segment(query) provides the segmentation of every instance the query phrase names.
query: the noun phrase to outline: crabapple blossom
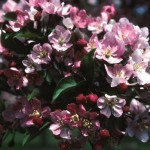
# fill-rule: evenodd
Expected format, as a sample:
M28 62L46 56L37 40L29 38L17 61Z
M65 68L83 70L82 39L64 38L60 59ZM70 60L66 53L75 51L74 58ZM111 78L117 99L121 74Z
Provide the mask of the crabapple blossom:
M125 99L116 98L118 97L114 95L111 96L106 94L104 95L106 96L100 97L97 101L97 105L100 110L100 113L104 115L108 118L110 118L111 114L112 114L116 117L121 117L122 113L123 115L123 111L122 109L123 107L126 103Z
M114 67L110 67L106 65L105 66L106 71L108 76L107 80L111 85L111 87L114 87L122 83L128 84L128 80L129 80L131 76L133 71L132 70L132 66L128 64L124 66L123 66L120 64L115 64Z
M139 27L134 25L133 24L129 22L127 18L121 18L118 23L115 24L112 29L112 32L115 34L116 38L124 42L125 45L129 45L133 46L137 41L139 37L140 33L139 32Z
M28 73L32 73L36 71L40 71L42 69L40 64L35 63L32 59L32 55L30 55L32 54L28 55L28 60L23 60L22 62L25 67L26 67L25 72Z
M88 30L92 32L94 34L98 34L104 31L103 30L104 26L108 23L100 17L97 17L93 22L92 20L89 24L88 22Z
M16 31L14 32L21 30L19 29L26 25L29 20L29 15L27 11L21 11L17 10L16 12L17 16L17 20L15 21L10 21L9 24L10 22L10 27L11 27L13 31Z
M13 67L9 69L4 71L4 75L8 78L7 82L10 87L14 87L15 86L18 91L22 86L27 86L28 81L26 77L24 77L21 71L20 71L16 68Z
M49 14L55 14L60 6L61 6L60 1L61 0L53 0L49 1L45 0L45 1L39 3L40 7L44 10L43 11Z
M40 43L33 46L33 51L31 51L31 55L30 55L32 60L33 60L34 63L39 64L48 64L51 59L50 56L52 52L52 49L50 44L46 43L44 43L41 47Z
M136 136L137 138L143 142L147 142L149 138L148 134L148 130L150 126L150 117L148 111L149 108L146 109L146 105L145 107L144 104L135 99L132 99L131 103L130 104L130 112L135 115L134 116L133 119L129 118L127 118L128 128L127 126L126 133L131 137Z
M104 38L100 43L100 48L96 50L96 58L101 60L102 59L106 61L111 64L113 64L121 62L122 60L121 56L124 54L125 50L123 42L119 41L121 40L116 39L115 34L111 32L107 32L104 37Z
M67 139L71 139L71 131L69 127L67 125L68 119L70 116L70 112L66 110L61 111L57 110L55 111L50 113L51 119L53 123L50 125L49 130L51 130L54 135L58 135L62 138Z
M70 16L75 26L79 28L85 28L87 25L87 15L85 10L80 10L76 7L72 7L70 11Z
M71 37L71 32L68 30L67 30L62 26L57 25L54 32L53 32L48 36L50 44L51 43L52 43L52 47L58 51L58 52L65 51L71 47L73 45L70 43L68 43Z

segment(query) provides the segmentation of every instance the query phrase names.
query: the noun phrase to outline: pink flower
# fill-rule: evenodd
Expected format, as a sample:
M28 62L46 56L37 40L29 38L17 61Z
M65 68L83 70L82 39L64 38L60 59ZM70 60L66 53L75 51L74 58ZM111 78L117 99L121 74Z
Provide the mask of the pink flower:
M31 54L29 55L28 56L28 60L23 60L22 62L25 67L26 67L25 72L28 73L32 73L36 71L40 71L42 69L40 64L38 64L34 62L33 62Z
M125 51L124 44L120 41L116 39L114 34L111 32L107 32L104 37L105 38L101 41L100 46L100 48L96 50L96 57L101 60L102 59L106 61L111 64L113 64L121 62L122 60L121 56L123 55Z
M105 68L108 76L107 80L111 85L111 87L114 87L122 83L128 84L128 82L127 82L130 78L133 72L132 71L132 66L128 64L124 66L123 66L120 64L115 64L114 67L109 67L105 65Z
M133 24L128 21L129 20L125 18L121 18L118 23L117 23L113 26L112 31L115 34L116 38L117 38L125 43L125 45L129 45L133 46L137 41L139 37L140 33L139 32L140 30L138 26L134 26Z
M100 109L100 113L104 115L108 118L111 116L112 113L115 117L121 117L122 113L123 115L123 111L122 109L123 107L126 103L125 99L116 98L118 97L114 95L111 96L106 94L105 95L105 96L99 98L97 101L98 108Z
M51 119L53 123L54 124L51 124L49 128L52 132L54 135L58 135L62 138L67 139L71 139L71 131L67 124L68 120L69 117L70 119L70 112L66 110L61 111L57 110L55 111L50 113Z
M85 50L88 52L94 49L99 49L100 48L99 44L100 45L98 38L96 34L93 34L90 38L88 44L87 42L87 47L85 47Z
M70 4L64 5L64 4L63 2L62 6L60 6L57 10L57 14L60 16L65 16L70 14L70 10L72 6Z
M4 75L8 78L8 81L7 82L10 87L14 87L15 86L18 91L22 86L27 86L28 81L26 77L23 77L22 71L21 73L18 69L14 68L10 68L10 69L4 71Z
M50 44L46 43L45 42L42 46L39 44L34 45L33 47L33 51L31 51L31 59L32 59L34 63L41 64L48 64L51 59L50 56L52 52L52 48L51 48Z
M74 128L75 127L80 129L83 136L87 136L91 133L95 132L99 129L100 125L99 121L95 119L99 115L95 112L91 112L87 111L86 110L82 104L78 105L77 105L73 103L67 105L67 109L71 114L69 122L69 125Z
M107 5L103 7L102 10L103 13L106 13L109 19L113 18L116 12L116 10L114 6L115 5Z
M65 51L71 47L73 45L70 43L68 43L71 37L71 32L68 30L67 30L62 26L57 25L54 32L52 32L48 37L51 44L52 42L52 47L58 51L58 52Z
M147 142L149 139L148 130L150 127L150 118L148 110L149 108L146 109L146 105L145 107L144 104L134 99L133 98L130 104L130 112L131 112L133 116L132 115L132 120L131 118L127 118L127 121L128 125L126 131L127 134L131 137L135 136L136 137L141 141L143 142Z
M32 100L28 102L27 99L25 103L23 103L21 108L18 112L17 114L16 112L16 118L20 120L21 126L24 127L35 125L42 125L43 121L43 118L47 118L50 117L50 108L47 106L42 106L42 105L41 101L35 98L33 99Z
M2 9L4 12L12 12L17 10L18 9L19 9L18 5L19 6L14 0L8 0L3 4Z
M103 32L104 28L104 26L108 23L100 17L96 17L96 19L95 20L90 22L89 24L88 22L88 30L92 32L93 34L96 33L94 34L98 34L102 32Z
M72 7L70 11L70 16L75 26L79 28L85 28L87 25L87 15L85 10L79 10L78 8L74 7Z
M40 6L43 10L45 12L49 14L56 14L56 13L58 9L61 5L60 4L60 0L53 0L49 1L46 1L42 2L39 4Z
M31 7L38 7L39 5L40 4L48 0L29 0L29 2L25 2Z
M13 31L19 31L20 29L21 28L25 26L29 20L29 15L27 11L21 11L17 10L16 12L17 16L17 20L15 21L9 21L11 27Z

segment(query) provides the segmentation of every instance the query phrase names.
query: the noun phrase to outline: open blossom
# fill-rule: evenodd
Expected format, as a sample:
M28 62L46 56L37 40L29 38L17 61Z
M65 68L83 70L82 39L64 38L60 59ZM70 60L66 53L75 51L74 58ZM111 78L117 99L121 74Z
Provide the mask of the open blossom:
M4 75L8 78L7 82L10 87L14 87L15 85L16 89L20 90L19 89L23 86L27 86L28 81L26 77L23 76L22 72L17 69L12 67L12 68L9 69L4 71Z
M131 103L130 104L130 108L129 108L131 113L134 115L132 119L131 118L127 118L127 122L128 124L126 131L127 134L131 137L135 136L136 137L143 142L147 142L149 139L148 130L150 127L150 116L148 112L149 107L148 105L147 110L145 105L144 107L144 104L140 102L135 99L132 99Z
M107 14L108 18L109 19L113 18L116 12L115 7L114 5L107 5L102 8L102 12Z
M24 102L20 110L18 110L18 114L16 111L16 115L15 115L17 119L20 119L21 126L24 127L35 125L42 125L43 121L43 118L46 118L50 116L50 108L47 106L42 106L42 104L40 100L35 98L30 101L28 103L26 100L25 104Z
M78 105L77 105L73 103L67 105L67 109L71 114L70 120L69 121L69 125L72 127L78 127L81 131L82 135L86 137L86 136L91 135L89 134L95 132L100 128L100 124L98 120L96 120L96 117L99 115L95 112L92 112L86 111L85 107L82 104Z
M98 34L102 32L103 32L104 28L104 27L107 23L108 22L102 19L104 18L98 17L97 18L89 23L88 24L88 30L92 32L93 33Z
M28 0L30 1L26 2L30 7L38 7L40 3L44 2L45 1L47 0Z
M133 24L129 22L127 18L121 18L118 23L115 24L112 29L112 32L116 34L115 35L118 39L123 41L125 45L129 45L133 46L137 41L139 37L140 33L139 32L140 30L138 26L134 26Z
M96 50L96 57L101 60L102 59L106 61L111 64L113 64L121 62L122 60L121 56L123 55L125 51L124 44L120 41L117 39L116 39L115 35L111 32L107 32L104 37L105 38L101 41L100 46L100 48Z
M105 66L106 71L108 76L107 80L111 85L111 87L114 87L122 83L128 84L128 80L129 80L131 76L133 71L132 70L132 66L128 64L124 66L123 66L120 64L115 64L114 67L110 67L106 65Z
M85 48L86 51L89 52L94 49L99 49L100 47L99 46L99 42L98 38L96 34L93 34L89 40L89 42L88 42L86 47Z
M53 123L51 124L49 128L53 133L54 135L58 135L62 138L67 139L71 139L71 131L67 124L70 117L70 112L66 110L60 111L61 110L57 110L55 111L50 113L51 119Z
M33 51L31 51L31 57L34 62L38 64L48 64L51 59L50 54L51 56L52 50L52 49L50 45L51 44L45 43L41 46L40 43L33 46Z
M55 14L60 6L61 6L60 1L61 0L53 0L49 1L46 1L40 2L39 6L40 4L40 6L43 10L45 12L49 14Z
M60 16L65 16L70 14L70 10L72 6L70 4L64 5L64 3L62 3L62 4L57 10L57 14Z
M23 60L22 62L25 67L26 67L25 70L26 73L32 73L36 71L40 71L42 69L40 64L35 63L32 59L31 53L29 56L28 54L28 60Z
M29 15L27 11L18 11L20 10L16 11L17 17L18 18L14 21L9 21L10 25L12 29L12 30L17 31L21 30L19 29L25 26L29 20Z
M70 43L68 43L71 37L71 32L68 30L67 30L62 26L57 25L54 32L52 32L48 37L51 44L52 42L52 47L58 51L58 52L65 51L71 47L73 45Z
M97 101L97 105L100 110L100 113L104 115L108 118L111 116L112 113L115 117L121 117L122 113L123 115L123 111L122 109L123 107L126 103L125 99L116 98L118 97L114 95L111 96L106 94L104 95L106 96L100 97Z
M85 10L80 10L76 7L72 7L70 11L70 16L75 26L79 28L85 28L87 25L87 15Z
M7 2L3 4L2 9L4 12L12 12L17 10L18 9L19 9L18 5L19 6L14 0L7 0Z

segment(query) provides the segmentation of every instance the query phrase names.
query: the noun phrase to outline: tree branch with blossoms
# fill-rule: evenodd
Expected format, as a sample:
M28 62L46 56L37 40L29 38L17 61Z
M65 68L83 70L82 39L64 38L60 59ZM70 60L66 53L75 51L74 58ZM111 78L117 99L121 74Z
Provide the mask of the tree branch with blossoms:
M116 10L113 5L104 6L101 11L99 16L94 17L83 9L82 10L70 4L61 3L60 0L30 0L26 1L20 0L18 3L12 0L9 0L4 3L0 12L1 37L0 46L0 79L1 83L0 88L0 141L3 142L9 132L11 133L20 132L24 134L23 145L25 145L47 128L57 140L58 138L60 150L65 150L82 149L89 142L92 150L100 150L108 144L115 146L119 144L123 137L127 136L134 137L145 143L149 140L150 116L149 110L150 106L149 100L150 96L150 77L149 68L150 57L149 32L147 27L140 28L132 23L126 18L121 18L117 21L112 18L115 16Z

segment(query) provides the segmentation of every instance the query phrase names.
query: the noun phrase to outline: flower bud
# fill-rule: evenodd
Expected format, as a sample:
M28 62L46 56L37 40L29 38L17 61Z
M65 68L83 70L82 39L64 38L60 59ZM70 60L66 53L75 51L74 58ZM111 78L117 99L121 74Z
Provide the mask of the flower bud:
M110 137L110 134L108 130L107 129L103 129L101 130L100 130L99 134L102 138L106 138Z
M86 96L87 99L87 103L88 102L92 104L96 104L98 99L98 96L95 94L92 93Z
M40 21L41 19L41 12L37 12L34 16L35 21Z
M85 47L87 45L87 41L84 39L80 39L76 42L77 46L81 47Z
M121 93L125 93L128 88L128 87L129 86L124 83L120 83L118 86L118 88Z
M129 111L129 106L124 106L123 108L123 112L126 113L130 112Z
M9 61L9 67L15 67L16 66L16 62L15 61L11 61L10 63Z
M35 125L42 126L43 122L42 118L41 118L38 116L34 116L32 120L33 120L33 122Z
M12 57L12 53L11 53L7 51L5 51L4 53L3 51L3 56L6 58L11 58Z
M79 94L76 98L76 102L79 104L86 103L87 99L85 98L87 97L82 94Z

